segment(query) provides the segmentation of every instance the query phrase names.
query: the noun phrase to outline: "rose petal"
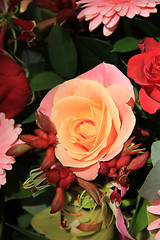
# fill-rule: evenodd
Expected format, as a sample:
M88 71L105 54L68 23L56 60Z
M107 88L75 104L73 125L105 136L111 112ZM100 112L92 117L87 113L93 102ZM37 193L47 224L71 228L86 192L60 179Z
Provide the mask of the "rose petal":
M43 113L45 115L49 117L50 117L52 111L53 103L53 99L58 87L57 85L56 87L55 87L48 92L42 100L39 107L37 111L39 111Z
M119 111L120 115L122 119L121 120L122 123L121 128L118 134L117 138L111 147L110 151L109 153L116 149L120 147L122 143L126 142L128 138L132 132L135 125L135 121L136 121L134 114L133 115L132 110L133 102L129 104L127 104L129 101L131 97L130 92L122 85L114 84L108 88L108 92L111 94L112 98L116 104Z
M111 85L115 83L118 83L123 85L127 87L131 92L133 98L134 98L134 94L133 87L131 83L127 77L115 66L111 64L103 63L102 63L98 65L91 70L79 76L79 78L85 79L89 79L98 81L100 83L106 88Z
M146 55L146 53L141 53L143 54L138 54L129 59L127 66L128 70L127 68L127 76L133 79L137 84L142 85L149 85L148 80L145 75L144 72L144 63Z
M151 114L154 114L159 108L160 110L160 103L154 100L148 95L147 94L144 88L141 88L139 92L139 98L142 108L146 111Z
M91 181L95 179L98 175L99 164L97 163L95 164L94 164L88 167L84 168L71 168L71 169L76 176L86 180L89 181Z
M157 42L154 38L148 37L147 37L143 38L143 40L139 43L138 44L139 48L140 48L142 53L145 52L147 52L151 50L157 43Z

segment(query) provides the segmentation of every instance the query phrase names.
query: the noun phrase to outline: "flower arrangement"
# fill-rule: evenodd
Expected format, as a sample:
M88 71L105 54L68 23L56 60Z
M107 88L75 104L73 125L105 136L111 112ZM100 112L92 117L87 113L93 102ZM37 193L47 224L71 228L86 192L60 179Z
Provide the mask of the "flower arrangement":
M160 126L159 120L160 114L160 55L159 51L160 31L159 23L160 17L160 0L154 0L62 0L0 0L0 151L0 236L1 240L12 239L57 240L61 239L72 240L155 240L160 240L160 138L159 134Z

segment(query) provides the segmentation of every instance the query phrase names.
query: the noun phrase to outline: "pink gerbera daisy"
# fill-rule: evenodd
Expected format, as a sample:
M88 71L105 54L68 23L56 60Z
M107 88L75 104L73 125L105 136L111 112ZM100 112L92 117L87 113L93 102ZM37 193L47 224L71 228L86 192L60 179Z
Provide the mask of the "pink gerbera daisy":
M151 205L147 207L147 211L151 213L156 215L160 215L160 198L158 200L154 201L150 201ZM160 218L157 219L151 223L149 225L147 229L147 230L151 231L152 230L160 229ZM156 233L155 238L155 240L160 240L160 230ZM158 194L160 196L160 191L159 189Z
M102 23L104 24L103 31L103 35L107 36L111 35L117 26L119 22L121 16L125 16L129 18L133 18L136 14L140 15L144 17L147 17L151 14L149 13L153 13L157 12L156 5L160 4L160 0L80 0L76 3L84 8L78 15L78 19L84 19L84 17L86 21L90 20L89 26L89 30L92 31L96 28Z
M9 156L6 155L6 153L10 147L18 143L18 141L17 139L22 130L20 127L20 125L15 126L14 124L14 120L12 119L6 119L4 113L0 113L0 187L6 183L6 174L5 170L10 170L12 169L12 165L15 161L15 159L13 157Z

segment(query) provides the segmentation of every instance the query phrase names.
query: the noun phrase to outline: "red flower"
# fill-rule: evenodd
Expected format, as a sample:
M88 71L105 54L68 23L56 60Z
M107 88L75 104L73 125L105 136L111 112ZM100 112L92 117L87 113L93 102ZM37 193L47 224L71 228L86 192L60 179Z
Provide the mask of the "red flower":
M36 25L34 21L23 20L19 19L15 16L16 10L15 11L15 6L23 0L12 0L8 6L5 0L0 0L0 10L1 14L0 25L2 27L0 33L0 48L3 48L4 50L4 40L7 27L10 27L13 31L14 33L13 26L14 25L16 25L16 29L18 25L22 31L22 34L17 38L16 39L27 39L28 41L32 41L35 37L35 35L33 34L28 34L34 29L35 25ZM15 38L15 36L13 37Z
M136 55L131 58L128 63L128 77L131 77L137 84L141 85L141 88L139 92L139 98L142 108L147 112L151 114L154 114L159 108L160 110L160 42L158 42L152 38L146 37L138 45L141 50L141 54Z
M1 49L0 50L0 112L4 112L7 118L11 118L19 114L25 107L29 101L31 96L31 90L30 90L27 78L25 77L25 73L23 69L11 58Z

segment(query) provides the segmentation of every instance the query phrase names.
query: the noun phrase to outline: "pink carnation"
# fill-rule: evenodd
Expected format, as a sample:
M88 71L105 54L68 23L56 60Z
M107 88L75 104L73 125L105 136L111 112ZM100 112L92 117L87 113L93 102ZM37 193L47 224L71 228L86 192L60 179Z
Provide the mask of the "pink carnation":
M157 12L156 5L160 4L160 0L82 0L78 1L78 5L82 4L83 10L79 13L78 18L79 19L84 19L84 17L86 21L90 20L89 26L89 30L92 31L96 28L102 23L104 24L103 31L103 35L107 36L111 35L116 28L119 22L121 16L125 16L129 18L133 18L136 15L140 15L144 17L147 17L151 14L149 13L153 13Z
M6 153L10 147L14 145L18 142L17 139L22 130L20 127L20 125L15 126L14 124L14 120L12 119L6 119L4 113L0 113L0 132L1 136L0 147L0 187L6 183L6 174L5 170L10 170L12 169L12 165L15 161L15 159L13 157L9 156L6 155Z
M150 201L151 205L147 207L147 211L151 213L156 215L160 215L160 198L158 200L154 201ZM151 223L149 225L147 229L147 230L152 231L150 230L155 230L160 228L160 218L157 219ZM160 229L155 236L155 240L160 240ZM159 196L160 196L160 189L158 192Z

